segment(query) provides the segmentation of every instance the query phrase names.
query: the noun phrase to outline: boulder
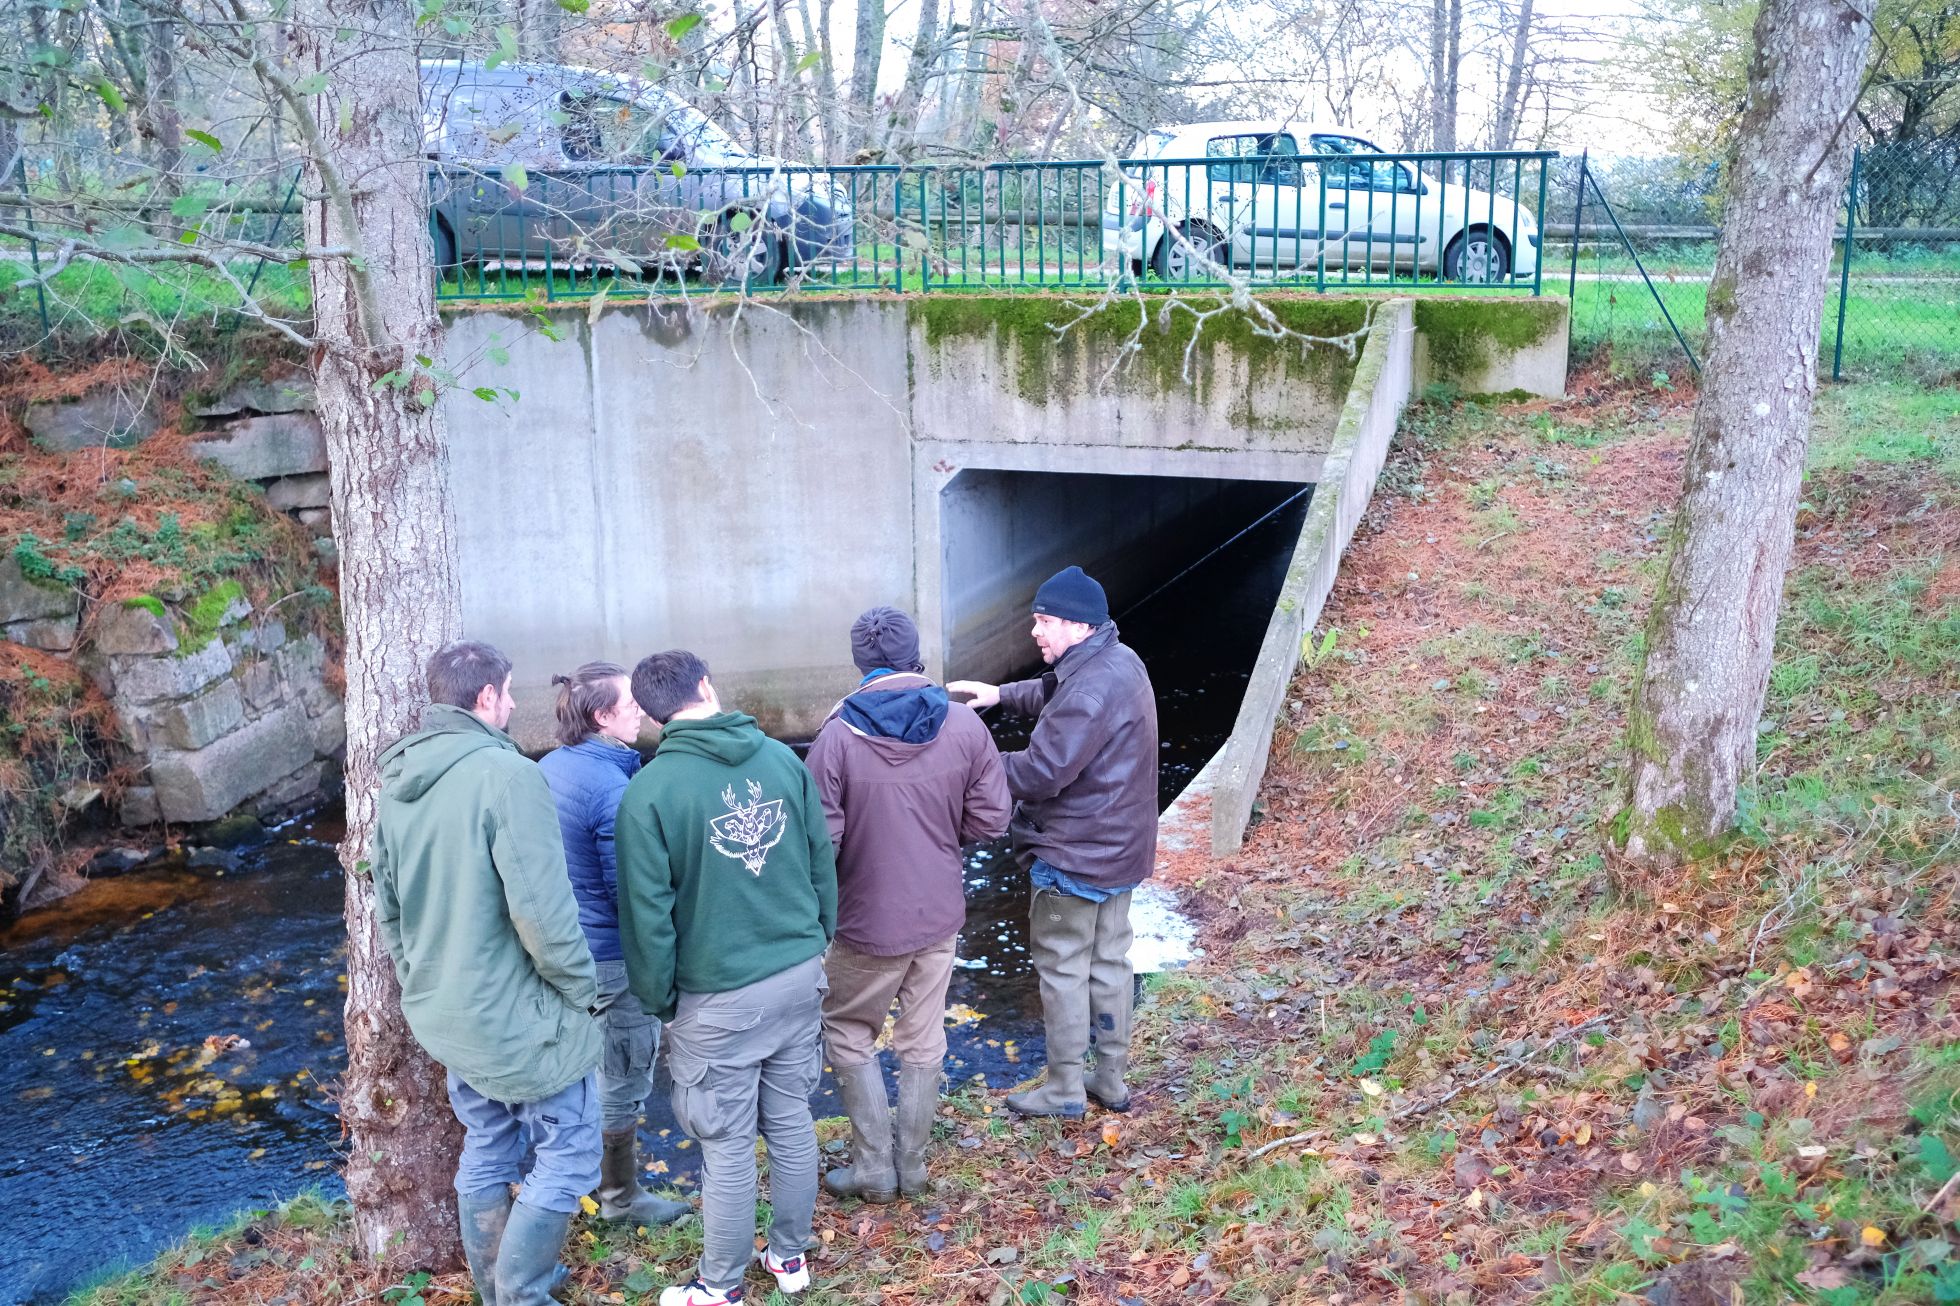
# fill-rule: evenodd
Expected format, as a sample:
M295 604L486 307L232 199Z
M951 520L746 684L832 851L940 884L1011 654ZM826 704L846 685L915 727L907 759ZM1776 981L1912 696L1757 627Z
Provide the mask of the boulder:
M114 655L132 656L155 655L173 652L179 647L174 624L168 615L158 611L162 604L153 599L113 605L103 610L97 619L94 640L96 651Z
M149 786L133 786L124 790L120 806L120 821L126 828L158 824L162 820L155 789Z
M22 419L38 447L57 452L71 452L100 447L127 448L155 433L159 422L140 397L118 388L98 389L76 399L36 401L29 404Z
M261 793L313 760L314 746L304 709L293 703L267 715L201 749L187 752L161 752L152 758L151 777L163 817L170 821L203 822L221 819L247 799Z
M246 701L254 712L262 712L284 699L284 686L279 674L277 663L269 658L260 658L245 665L241 678Z
M236 680L227 677L199 696L172 705L155 715L153 730L171 747L186 751L202 749L245 722L244 696Z
M215 397L189 405L190 414L201 417L223 417L244 413L283 414L316 409L317 401L313 380L304 374L277 379L257 378L237 382Z
M260 480L324 473L328 466L324 437L318 417L311 413L292 413L244 418L231 422L192 444L193 453L218 463L240 479Z
M73 649L77 638L79 624L77 618L72 616L14 623L0 628L0 637L8 641L51 652L67 652Z
M321 757L330 758L339 753L346 743L345 706L336 702L326 711L310 719L315 749Z
M70 588L49 586L28 579L11 550L0 554L0 626L32 621L73 617L79 609L78 595Z
M314 761L271 786L253 802L254 810L263 820L281 820L299 808L317 805L326 795L327 784L333 773L328 762Z
M202 649L188 655L112 659L119 696L130 703L141 704L186 697L197 692L231 670L232 660L225 641L214 639Z
M324 473L284 477L271 483L266 490L268 504L282 511L327 509L331 502L330 477Z

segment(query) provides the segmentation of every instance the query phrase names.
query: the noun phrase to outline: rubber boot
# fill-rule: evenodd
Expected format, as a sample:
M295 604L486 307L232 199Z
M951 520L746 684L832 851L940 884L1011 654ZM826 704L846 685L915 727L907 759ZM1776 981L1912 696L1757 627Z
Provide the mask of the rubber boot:
M569 1213L550 1212L518 1200L512 1206L498 1251L496 1263L496 1306L551 1306L551 1292L568 1278L568 1270L558 1262L572 1218Z
M1041 988L1048 1064L1042 1085L1006 1098L1008 1108L1021 1115L1078 1118L1085 1114L1084 1064L1090 1033L1089 967L1097 920L1097 903L1052 890L1038 891L1031 912L1030 947Z
M832 1195L877 1203L891 1202L897 1197L890 1106L880 1064L876 1059L855 1066L834 1068L839 1092L852 1126L852 1165L827 1171L822 1180L823 1188Z
M499 1248L512 1205L512 1198L508 1185L500 1185L475 1194L458 1197L459 1224L467 1265L483 1306L498 1306L495 1273Z
M896 1175L900 1192L909 1197L921 1196L930 1191L926 1158L940 1097L941 1070L939 1066L901 1063L897 1111Z
M600 1218L609 1221L629 1221L650 1226L672 1223L692 1210L687 1204L660 1197L642 1187L638 1181L637 1130L629 1128L604 1134L599 1190Z
M1094 1038L1094 1064L1085 1081L1086 1096L1107 1110L1121 1114L1130 1108L1129 1092L1125 1080L1131 1036L1135 986L1127 954L1134 938L1129 921L1129 896L1125 894L1100 905L1090 970L1089 996Z

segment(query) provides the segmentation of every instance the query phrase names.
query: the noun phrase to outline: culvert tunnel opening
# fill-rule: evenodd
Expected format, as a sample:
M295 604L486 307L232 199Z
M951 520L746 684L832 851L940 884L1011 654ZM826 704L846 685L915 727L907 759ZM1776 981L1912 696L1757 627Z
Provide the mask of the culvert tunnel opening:
M1073 562L1104 582L1121 636L1146 662L1157 698L1160 741L1160 809L1174 800L1229 738L1314 491L1311 484L1186 478L980 471L968 469L949 482L941 509L948 678L1018 679L1043 669L1029 634L1029 603L1040 581ZM951 1001L986 1014L996 1030L1021 1032L1038 1065L1040 1008L1026 937L1028 877L1005 840L966 849L968 912ZM955 1040L951 1070L996 1079L1003 1067L986 1040ZM997 710L987 713L996 742L1005 751L1024 747L1035 722Z

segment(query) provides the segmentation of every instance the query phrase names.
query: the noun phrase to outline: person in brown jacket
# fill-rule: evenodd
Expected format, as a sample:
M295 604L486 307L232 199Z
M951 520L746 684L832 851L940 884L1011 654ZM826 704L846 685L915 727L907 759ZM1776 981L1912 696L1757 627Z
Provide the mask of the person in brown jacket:
M965 920L962 843L999 838L1008 826L1010 799L999 753L979 717L923 674L917 630L909 615L880 606L864 613L851 629L852 654L863 679L856 691L837 704L807 754L838 855L839 923L825 963L831 990L822 1009L828 1053L853 1131L853 1164L826 1174L823 1187L835 1195L882 1203L927 1190L925 1152L937 1108L946 1044L944 1016L957 936ZM899 1006L892 1042L899 1064L896 1159L889 1099L875 1045L895 998Z
M1009 1108L1024 1115L1081 1117L1090 1098L1111 1112L1128 1110L1127 1069L1134 978L1129 964L1131 891L1154 870L1158 813L1158 732L1154 692L1140 657L1119 641L1102 586L1074 566L1046 580L1035 595L1032 636L1051 670L1034 679L999 686L969 681L950 681L948 692L970 696L976 709L1002 704L1015 713L1038 718L1026 749L1002 757L1016 806L1011 827L1016 853L1031 864L1031 948L1043 999L1047 1066L1043 1084L1005 1099ZM1094 1070L1084 1079L1092 1025L1096 1056Z

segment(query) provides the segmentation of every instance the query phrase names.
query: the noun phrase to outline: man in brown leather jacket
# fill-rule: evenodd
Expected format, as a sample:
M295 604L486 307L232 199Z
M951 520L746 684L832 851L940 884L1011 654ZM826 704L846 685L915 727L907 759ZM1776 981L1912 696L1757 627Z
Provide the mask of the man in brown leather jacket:
M1010 791L1017 802L1010 829L1018 855L1031 862L1031 947L1042 994L1047 1045L1045 1083L1006 1099L1009 1108L1024 1115L1080 1117L1089 1098L1111 1111L1127 1111L1126 1069L1131 1025L1132 975L1129 964L1131 891L1154 869L1158 810L1158 734L1154 693L1141 659L1119 640L1102 586L1073 565L1045 581L1035 595L1032 636L1051 669L1039 678L998 686L968 681L949 682L948 691L970 695L975 708L998 705L1038 719L1026 749L1002 756ZM1093 1026L1096 1060L1085 1081L1085 1062Z

